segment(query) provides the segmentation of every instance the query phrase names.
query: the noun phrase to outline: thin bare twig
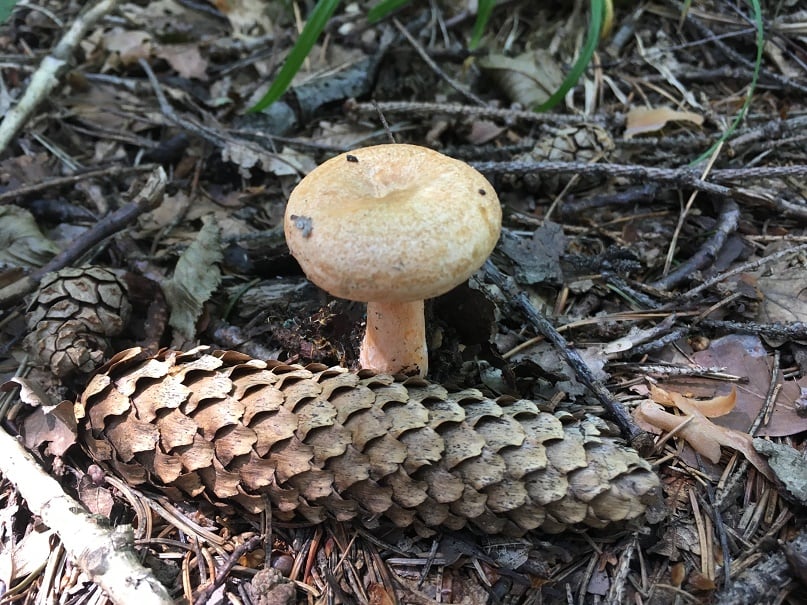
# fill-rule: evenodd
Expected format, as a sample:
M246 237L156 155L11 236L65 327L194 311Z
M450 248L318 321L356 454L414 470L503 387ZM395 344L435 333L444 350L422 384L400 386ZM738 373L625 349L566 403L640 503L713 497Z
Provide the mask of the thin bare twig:
M397 28L419 55L422 59L437 75L458 92L471 101L481 106L487 105L484 101L466 89L459 83L443 71L432 59L425 50L402 24L397 19L393 18L393 22Z
M129 224L139 215L156 207L161 203L167 180L167 176L162 167L156 167L142 188L131 202L100 220L91 228L85 232L68 248L59 254L44 266L0 290L0 307L7 307L17 302L24 296L35 289L45 274L65 267L76 261L91 248L105 238L119 231L124 226Z
M8 111L0 124L0 152L4 151L40 103L47 98L59 82L59 77L67 68L70 57L90 27L116 6L118 0L102 0L78 16L50 53L42 61L30 81L25 92L15 107Z
M20 187L0 193L0 204L10 203L16 199L51 189L74 185L80 181L106 177L117 177L134 173L151 171L156 167L153 163L135 166L114 165L102 168L79 172L68 176L52 178L39 182L24 185Z
M651 284L651 286L660 290L667 290L681 283L691 276L696 271L706 266L714 260L730 234L736 231L739 224L740 210L738 205L731 199L723 199L715 230L713 234L700 248L697 252L673 271Z
M794 255L803 251L807 251L807 242L785 250L781 250L768 256L750 261L734 267L729 270L714 276L703 283L682 294L681 297L685 300L691 300L703 291L735 275L754 270L764 265L788 256Z
M345 111L363 114L374 114L379 110L386 114L400 114L430 116L437 114L448 114L466 117L489 118L494 118L506 121L521 121L531 123L558 125L563 124L578 124L582 121L595 124L604 124L607 120L598 115L582 117L576 115L545 113L486 106L465 105L460 103L447 103L404 101L385 101L368 103L349 100L345 105Z
M484 266L485 272L500 289L508 294L537 330L551 342L573 369L577 378L589 389L609 413L628 442L640 452L649 451L653 444L653 437L638 427L622 405L616 401L604 385L595 378L591 370L576 350L569 345L565 339L535 307L524 292L517 291L508 281L506 277L489 259Z
M252 551L262 544L265 536L259 535L255 535L242 544L235 547L229 555L224 563L216 569L216 576L212 580L198 595L194 601L194 605L204 605L209 602L215 591L227 578L229 573L243 555Z
M534 173L553 174L582 174L588 176L609 176L625 178L635 182L658 182L696 189L724 197L732 197L768 203L766 199L753 195L752 192L733 190L721 184L771 178L807 177L807 164L736 169L718 169L711 172L709 181L702 181L699 170L690 168L669 168L624 164L614 164L578 162L531 161L510 161L508 162L474 162L470 164L484 174L510 174L521 175Z

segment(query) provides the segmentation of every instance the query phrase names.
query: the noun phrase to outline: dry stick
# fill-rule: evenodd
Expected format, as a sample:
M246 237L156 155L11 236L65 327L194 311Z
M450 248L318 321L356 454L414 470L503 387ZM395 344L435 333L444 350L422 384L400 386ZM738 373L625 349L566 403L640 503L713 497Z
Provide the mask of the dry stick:
M485 106L466 105L458 103L417 102L403 101L358 102L354 100L350 100L345 103L345 111L366 114L375 114L379 110L386 114L399 114L431 116L435 114L448 114L466 117L489 118L496 118L508 121L522 121L532 123L556 125L561 124L579 124L583 122L597 124L605 124L606 120L599 116L582 116L551 113L539 113L528 111Z
M722 202L718 218L717 227L714 233L701 247L697 252L673 271L650 285L655 288L661 290L669 290L692 276L693 272L703 268L714 260L730 234L736 231L739 224L740 211L739 207L733 200L725 198Z
M798 569L803 569L803 562L807 556L807 531L803 527L797 536L790 542L783 544L781 548L762 558L752 566L745 570L732 584L716 594L716 605L755 605L759 603L772 603L781 590L794 578L793 568ZM799 588L794 589L798 595Z
M102 0L79 15L49 55L44 58L30 80L25 92L14 108L7 112L0 126L0 152L4 151L40 103L48 97L59 81L59 77L66 69L72 54L90 27L97 21L115 7L117 0Z
M136 166L115 165L104 168L83 171L69 176L52 178L36 183L24 185L15 189L0 193L0 204L10 203L16 199L46 190L75 185L79 181L105 177L117 177L134 173L152 171L155 167L154 163Z
M109 529L99 526L79 502L64 493L59 483L43 471L33 456L22 447L18 440L0 429L0 473L17 487L33 515L39 516L45 524L57 533L66 551L74 562L87 574L90 579L103 589L113 602L123 605L135 603L139 605L169 605L174 603L164 586L154 577L151 571L142 566L128 539Z
M203 139L218 148L223 148L229 143L234 143L246 149L257 157L271 157L276 160L284 163L296 171L300 169L278 154L270 153L263 147L249 140L241 138L234 138L226 136L219 131L186 116L180 117L169 102L164 93L160 83L147 61L140 59L139 64L146 74L157 98L162 114L169 123L179 128Z
M650 451L653 446L653 437L638 427L622 405L616 401L604 385L595 378L591 370L575 349L569 346L566 340L534 306L525 293L517 291L508 281L506 277L489 259L484 266L485 272L502 291L508 293L535 328L551 342L573 369L577 377L595 396L613 418L625 439L640 452Z
M735 275L749 271L752 271L764 265L783 258L803 251L807 251L807 242L785 250L781 250L765 257L753 260L737 266L727 271L714 276L698 286L682 294L681 297L685 300L691 300L705 290Z
M734 63L738 63L744 66L752 73L756 68L755 63L730 47L716 34L699 20L688 14L687 17L687 22L693 25L704 36L717 47ZM791 78L773 72L769 70L760 70L760 77L763 79L768 78L781 86L797 90L802 93L807 93L807 86Z
M91 228L82 234L71 246L55 257L46 265L0 290L0 308L9 306L16 303L24 296L35 289L45 274L66 267L77 260L95 245L107 237L116 233L123 227L131 223L137 216L158 206L161 202L167 179L166 174L162 167L157 167L152 173L133 201L100 220Z
M487 105L484 101L466 89L442 70L432 59L407 29L394 17L393 22L398 30L407 40L423 60L437 75L458 92L471 101L481 106Z
M658 182L667 183L683 187L689 187L724 197L730 197L768 203L768 199L754 195L753 192L733 190L718 183L737 181L744 181L768 178L807 177L807 164L739 169L718 169L711 172L709 181L700 180L700 170L688 168L669 168L635 165L576 162L524 161L492 162L471 162L473 167L485 174L511 174L520 175L536 173L551 174L578 174L602 177L620 177L641 183Z
M229 554L224 564L217 568L215 576L205 588L199 592L198 596L194 599L194 605L205 605L211 598L218 587L226 580L229 573L243 555L254 550L263 543L264 536L260 535L255 535L242 544L234 548L233 552Z

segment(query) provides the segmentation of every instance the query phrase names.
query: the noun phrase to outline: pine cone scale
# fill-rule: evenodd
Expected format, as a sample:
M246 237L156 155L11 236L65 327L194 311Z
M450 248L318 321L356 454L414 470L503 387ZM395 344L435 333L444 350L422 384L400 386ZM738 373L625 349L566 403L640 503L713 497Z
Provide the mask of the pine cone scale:
M232 500L255 512L269 501L281 519L298 514L315 523L329 516L344 520L363 515L383 515L398 524L413 524L424 531L437 525L457 529L469 523L484 531L518 535L538 527L554 532L576 523L598 526L639 516L658 492L658 479L647 462L612 438L601 435L593 423L568 421L538 410L533 402L503 398L492 400L473 390L452 393L421 380L397 381L391 377L312 366L308 368L253 360L241 354L164 353L144 359L128 352L116 356L90 383L76 406L86 448L94 458L110 463L130 483L151 483L174 497L205 496L214 501Z

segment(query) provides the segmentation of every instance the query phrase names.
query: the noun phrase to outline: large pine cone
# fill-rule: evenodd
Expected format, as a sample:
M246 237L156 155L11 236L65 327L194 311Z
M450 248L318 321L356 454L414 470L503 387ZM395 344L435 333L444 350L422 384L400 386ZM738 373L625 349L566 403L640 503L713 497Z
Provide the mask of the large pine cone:
M94 459L108 463L131 484L152 484L176 499L205 495L214 501L231 500L257 513L270 502L275 516L287 519L296 513L315 523L330 515L343 521L358 516L384 515L400 526L462 528L467 522L486 532L519 535L535 527L555 532L577 522L596 527L639 516L657 496L659 480L644 459L612 438L600 435L593 422L565 422L552 414L539 411L534 402L503 397L493 401L474 389L450 393L445 388L419 379L397 380L390 376L312 365L305 368L276 361L257 361L235 351L212 354L165 352L151 358L134 349L118 354L94 376L75 407L83 443Z
M127 296L127 288L116 271L96 266L89 266L80 268L66 268L56 272L46 274L29 305L26 318L30 331L23 344L35 361L49 367L56 376L65 377L77 372L92 372L106 359L109 347L109 338L120 333L128 321L131 309Z

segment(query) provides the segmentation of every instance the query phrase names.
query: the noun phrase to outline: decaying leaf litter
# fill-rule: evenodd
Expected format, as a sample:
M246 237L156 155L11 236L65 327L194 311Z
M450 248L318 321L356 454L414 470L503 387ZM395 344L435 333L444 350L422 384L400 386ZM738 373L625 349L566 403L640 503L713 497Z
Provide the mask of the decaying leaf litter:
M3 29L0 222L6 428L36 456L36 462L5 432L1 569L4 601L46 599L74 602L138 599L154 602L523 602L799 602L805 576L803 437L805 420L803 281L805 276L803 97L804 14L797 6L763 7L765 47L747 115L724 144L712 147L741 110L755 73L754 4L695 3L687 12L672 3L616 8L613 25L574 92L548 114L528 111L555 91L583 44L588 7L544 8L529 2L502 2L494 12L480 50L467 52L473 6L461 2L409 7L377 24L367 24L364 4L343 5L287 94L264 114L245 113L263 94L293 41L307 7L243 2L195 4L165 0L144 5L106 1L86 7L44 2L19 5ZM430 379L456 394L473 390L485 401L530 401L542 417L588 423L609 443L620 433L606 403L644 412L628 433L661 478L660 500L637 522L514 537L417 523L390 524L387 517L338 522L300 513L299 505L269 516L126 485L121 460L94 465L77 443L74 403L91 379L87 372L119 352L118 361L92 379L133 385L135 399L152 389L164 403L182 390L157 377L136 379L122 359L208 345L187 363L208 364L216 349L232 350L225 365L255 359L356 368L363 306L329 297L304 280L283 242L282 219L287 196L301 177L330 156L392 139L434 148L475 165L495 186L506 212L502 236L490 262L469 283L429 303ZM219 452L242 443L231 429L215 441ZM430 482L414 483L403 492L415 501ZM109 523L99 527L71 498ZM212 472L224 494L226 472Z

